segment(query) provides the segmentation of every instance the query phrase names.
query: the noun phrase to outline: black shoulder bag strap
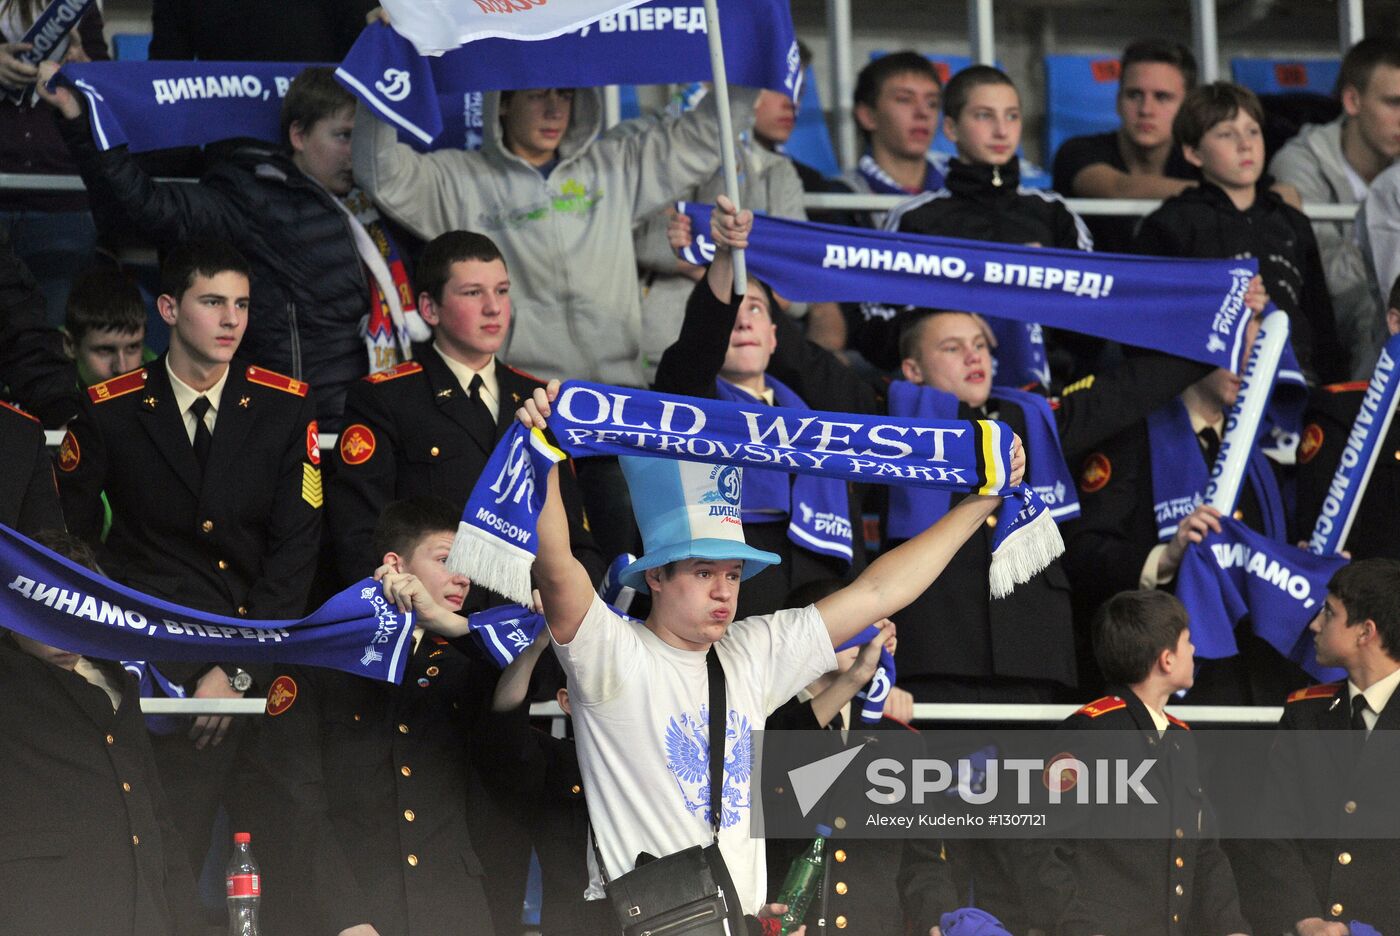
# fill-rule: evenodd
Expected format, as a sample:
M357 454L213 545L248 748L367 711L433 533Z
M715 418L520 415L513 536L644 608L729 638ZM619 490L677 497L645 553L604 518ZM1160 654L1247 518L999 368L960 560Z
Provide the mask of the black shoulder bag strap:
M709 744L710 818L714 843L718 843L723 816L723 775L727 713L726 687L724 674L714 643L707 652L706 661L708 673L709 708L708 713Z

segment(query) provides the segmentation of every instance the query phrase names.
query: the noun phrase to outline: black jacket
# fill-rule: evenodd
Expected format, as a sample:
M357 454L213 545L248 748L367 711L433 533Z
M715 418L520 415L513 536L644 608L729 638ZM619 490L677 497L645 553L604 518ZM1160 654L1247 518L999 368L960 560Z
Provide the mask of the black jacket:
M1354 382L1318 388L1312 396L1298 453L1297 493L1298 535L1305 538L1310 536L1321 513L1334 475L1366 392L1367 382ZM1395 523L1400 517L1400 420L1393 419L1387 437L1380 444L1380 452L1344 546L1355 560L1376 557L1400 558L1400 537L1395 536Z
M1400 887L1396 887L1396 870L1400 865L1400 826L1394 810L1400 747L1390 739L1400 727L1400 701L1393 697L1381 713L1358 758L1354 746L1356 733L1350 730L1350 706L1346 682L1305 688L1289 695L1271 752L1268 781L1261 784L1263 816L1295 828L1304 825L1314 833L1307 839L1254 841L1242 868L1241 891L1259 934L1291 931L1298 920L1316 916L1328 921L1363 921L1383 933L1400 932Z
M182 936L203 931L197 917L195 886L180 837L172 824L140 711L137 681L117 665L94 662L121 688L121 705L114 714L109 697L77 674L21 652L7 635L0 638L0 780L6 791L0 818L0 936L101 933L116 936Z
M401 686L323 668L295 666L283 668L269 686L267 716L241 752L238 806L252 829L268 887L263 901L267 932L331 936L352 925L371 922L382 936L428 936L452 932L492 933L483 873L469 828L468 800L472 792L471 740L494 677L490 663L426 632L408 661Z
M206 471L202 475L176 402L163 356L144 368L91 387L81 415L71 424L58 458L60 494L70 530L96 547L107 575L139 591L200 610L259 619L296 619L303 615L320 534L322 499L318 450L313 443L313 406L306 385L233 359L218 409ZM179 683L201 668L196 664L162 664L162 672ZM105 543L100 543L103 492L112 510L112 526Z
M1037 883L1054 888L1045 895L1044 906L1056 908L1058 936L1088 936L1092 934L1132 934L1138 936L1216 936L1250 932L1241 914L1232 867L1213 832L1214 818L1201 786L1197 755L1186 724L1169 716L1170 726L1160 737L1145 704L1127 687L1109 687L1110 694L1087 705L1066 720L1055 748L1075 752L1074 734L1083 731L1138 732L1141 736L1141 757L1156 759L1162 767L1149 773L1142 782L1158 803L1168 804L1175 834L1162 839L1092 839L1045 841L1040 848L1045 858Z
M64 529L64 520L59 504L52 463L47 452L43 430L36 418L0 401L0 522L28 535L47 529Z
M1263 283L1272 301L1289 316L1293 349L1310 381L1325 383L1343 380L1349 375L1348 352L1341 345L1318 246L1309 220L1268 188L1267 177L1258 183L1255 201L1249 209L1240 212L1222 188L1203 180L1199 187L1187 189L1144 218L1134 243L1135 253L1182 258L1258 258Z
M80 396L75 365L63 353L61 333L49 324L44 296L27 267L15 255L12 244L7 236L0 234L0 385L7 399L13 399L36 416L49 428L60 428L78 412Z
M920 234L1015 244L1029 244L1068 249L1092 250L1092 239L1083 221L1067 207L1062 197L1054 192L1020 187L1018 162L1013 160L1005 166L971 165L953 158L949 163L945 189L917 197L890 213L887 228Z
M299 171L287 156L263 144L248 144L213 166L198 184L156 182L140 168L124 146L101 152L93 144L86 115L72 121L59 119L60 128L90 190L109 191L127 217L165 248L198 237L226 240L242 252L252 266L250 319L239 353L248 360L312 384L317 390L317 417L322 432L338 432L345 393L351 383L368 373L368 353L358 325L370 309L370 286L347 219L328 191Z
M382 558L373 554L372 535L382 509L395 500L428 495L441 497L462 509L501 435L510 425L521 402L545 383L497 358L495 371L500 397L495 433L488 439L477 432L467 410L469 398L440 354L427 343L415 346L413 360L355 382L346 398L345 425L335 455L335 469L330 483L328 529L334 544L336 571L343 585L370 574ZM560 485L570 523L570 545L595 582L601 579L607 564L593 541L582 506L571 461L561 466ZM467 610L478 610L486 592L473 590Z

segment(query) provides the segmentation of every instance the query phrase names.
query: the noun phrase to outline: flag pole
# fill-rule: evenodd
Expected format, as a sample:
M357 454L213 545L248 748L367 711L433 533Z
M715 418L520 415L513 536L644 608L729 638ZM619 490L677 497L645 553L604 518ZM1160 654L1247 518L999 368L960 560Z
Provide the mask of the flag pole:
M737 164L728 85L722 46L717 0L705 0L708 43L719 121L721 154L726 194L733 202L737 210L740 206ZM734 294L739 295L747 294L747 278L744 251L735 249L732 253L734 277Z

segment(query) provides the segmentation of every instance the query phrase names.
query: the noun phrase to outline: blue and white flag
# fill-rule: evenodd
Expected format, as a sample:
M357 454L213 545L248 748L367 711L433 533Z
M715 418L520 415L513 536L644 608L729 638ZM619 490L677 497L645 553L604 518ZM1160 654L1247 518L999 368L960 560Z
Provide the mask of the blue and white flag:
M82 18L95 4L95 0L54 0L40 13L31 27L19 41L31 45L31 49L14 52L13 56L18 62L33 66L57 58L67 47L66 40ZM6 93L5 98L14 105L22 105L34 86L30 84ZM10 8L18 8L17 3Z
M66 84L85 97L94 140L102 151L127 144L132 152L202 145L223 139L248 138L285 145L280 121L282 102L293 79L313 63L124 61L66 64L49 85ZM442 131L433 142L433 148L477 149L482 144L482 94L477 90L441 95L437 100ZM416 136L400 130L399 139L421 150L429 148Z
M1243 298L1258 266L1255 260L1190 260L1091 253L870 230L756 215L745 254L749 272L786 298L798 301L870 302L969 311L1083 333L1238 371L1249 317ZM714 258L714 246L709 239L711 206L681 203L677 207L691 217L694 240L679 255L688 262L704 266Z
M868 725L878 724L883 717L885 702L896 681L896 673L894 657L886 647L882 646L878 663L871 682L855 696L860 705L859 715L862 723ZM875 638L880 632L878 625L871 625L836 648L837 653L850 649L863 647Z
M1010 487L1012 431L995 420L937 421L815 411L795 412L782 408L678 396L570 380L562 386L548 421L558 447L542 432L515 422L499 441L468 500L447 566L518 602L531 600L530 570L537 550L537 520L544 501L549 469L567 456L632 455L777 470L868 483L921 486L956 492L1001 496L1007 500L995 533L989 588L992 597L1002 597L1040 571L1063 551L1063 543L1049 511L1028 485Z
M512 663L518 655L530 646L546 624L544 616L520 604L507 604L468 615L467 619L470 632L499 669L504 669Z
M387 0L383 5L398 32L411 41L421 55L437 55L471 42L492 38L526 41L547 40L585 27L603 18L639 5L646 0L570 0L549 6L547 0L474 0L474 5L463 0Z
M1383 348L1366 390L1309 541L1309 551L1324 556L1336 555L1343 549L1352 524L1395 414L1400 387L1397 364L1400 359L1400 334L1391 337Z
M663 84L712 79L704 7L699 3L676 4L676 0L651 0L619 13L610 14L581 29L541 42L520 42L502 38L486 39L437 57L421 56L410 41L388 26L373 24L365 29L336 72L341 81L383 119L429 145L443 132L441 100L471 92L549 87L594 87L615 84ZM802 74L788 0L720 0L726 70L730 83L777 90L795 99L799 96Z
M1239 654L1233 628L1248 614L1251 618L1254 633L1322 682L1345 677L1344 671L1318 665L1309 624L1321 608L1331 576L1348 561L1338 556L1318 556L1288 544L1276 542L1226 515L1220 517L1222 532L1208 534L1202 543L1189 544L1178 573L1176 594L1188 610L1192 639L1198 656L1211 660Z
M323 666L386 682L400 682L412 645L413 618L386 601L379 585L368 578L333 597L311 615L299 621L234 618L180 606L116 584L0 524L0 620L5 628L46 644L94 658L114 660L162 660L202 662L213 659Z

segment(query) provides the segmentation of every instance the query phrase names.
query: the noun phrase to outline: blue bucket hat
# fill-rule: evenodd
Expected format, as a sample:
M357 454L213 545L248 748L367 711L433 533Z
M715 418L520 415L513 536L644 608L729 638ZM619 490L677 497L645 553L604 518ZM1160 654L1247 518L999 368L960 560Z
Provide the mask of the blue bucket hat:
M781 560L778 555L748 546L744 541L741 512L742 468L663 458L624 456L618 457L629 487L635 516L643 537L645 554L622 570L619 577L621 584L648 593L644 572L682 559L743 560L742 579L747 579Z

